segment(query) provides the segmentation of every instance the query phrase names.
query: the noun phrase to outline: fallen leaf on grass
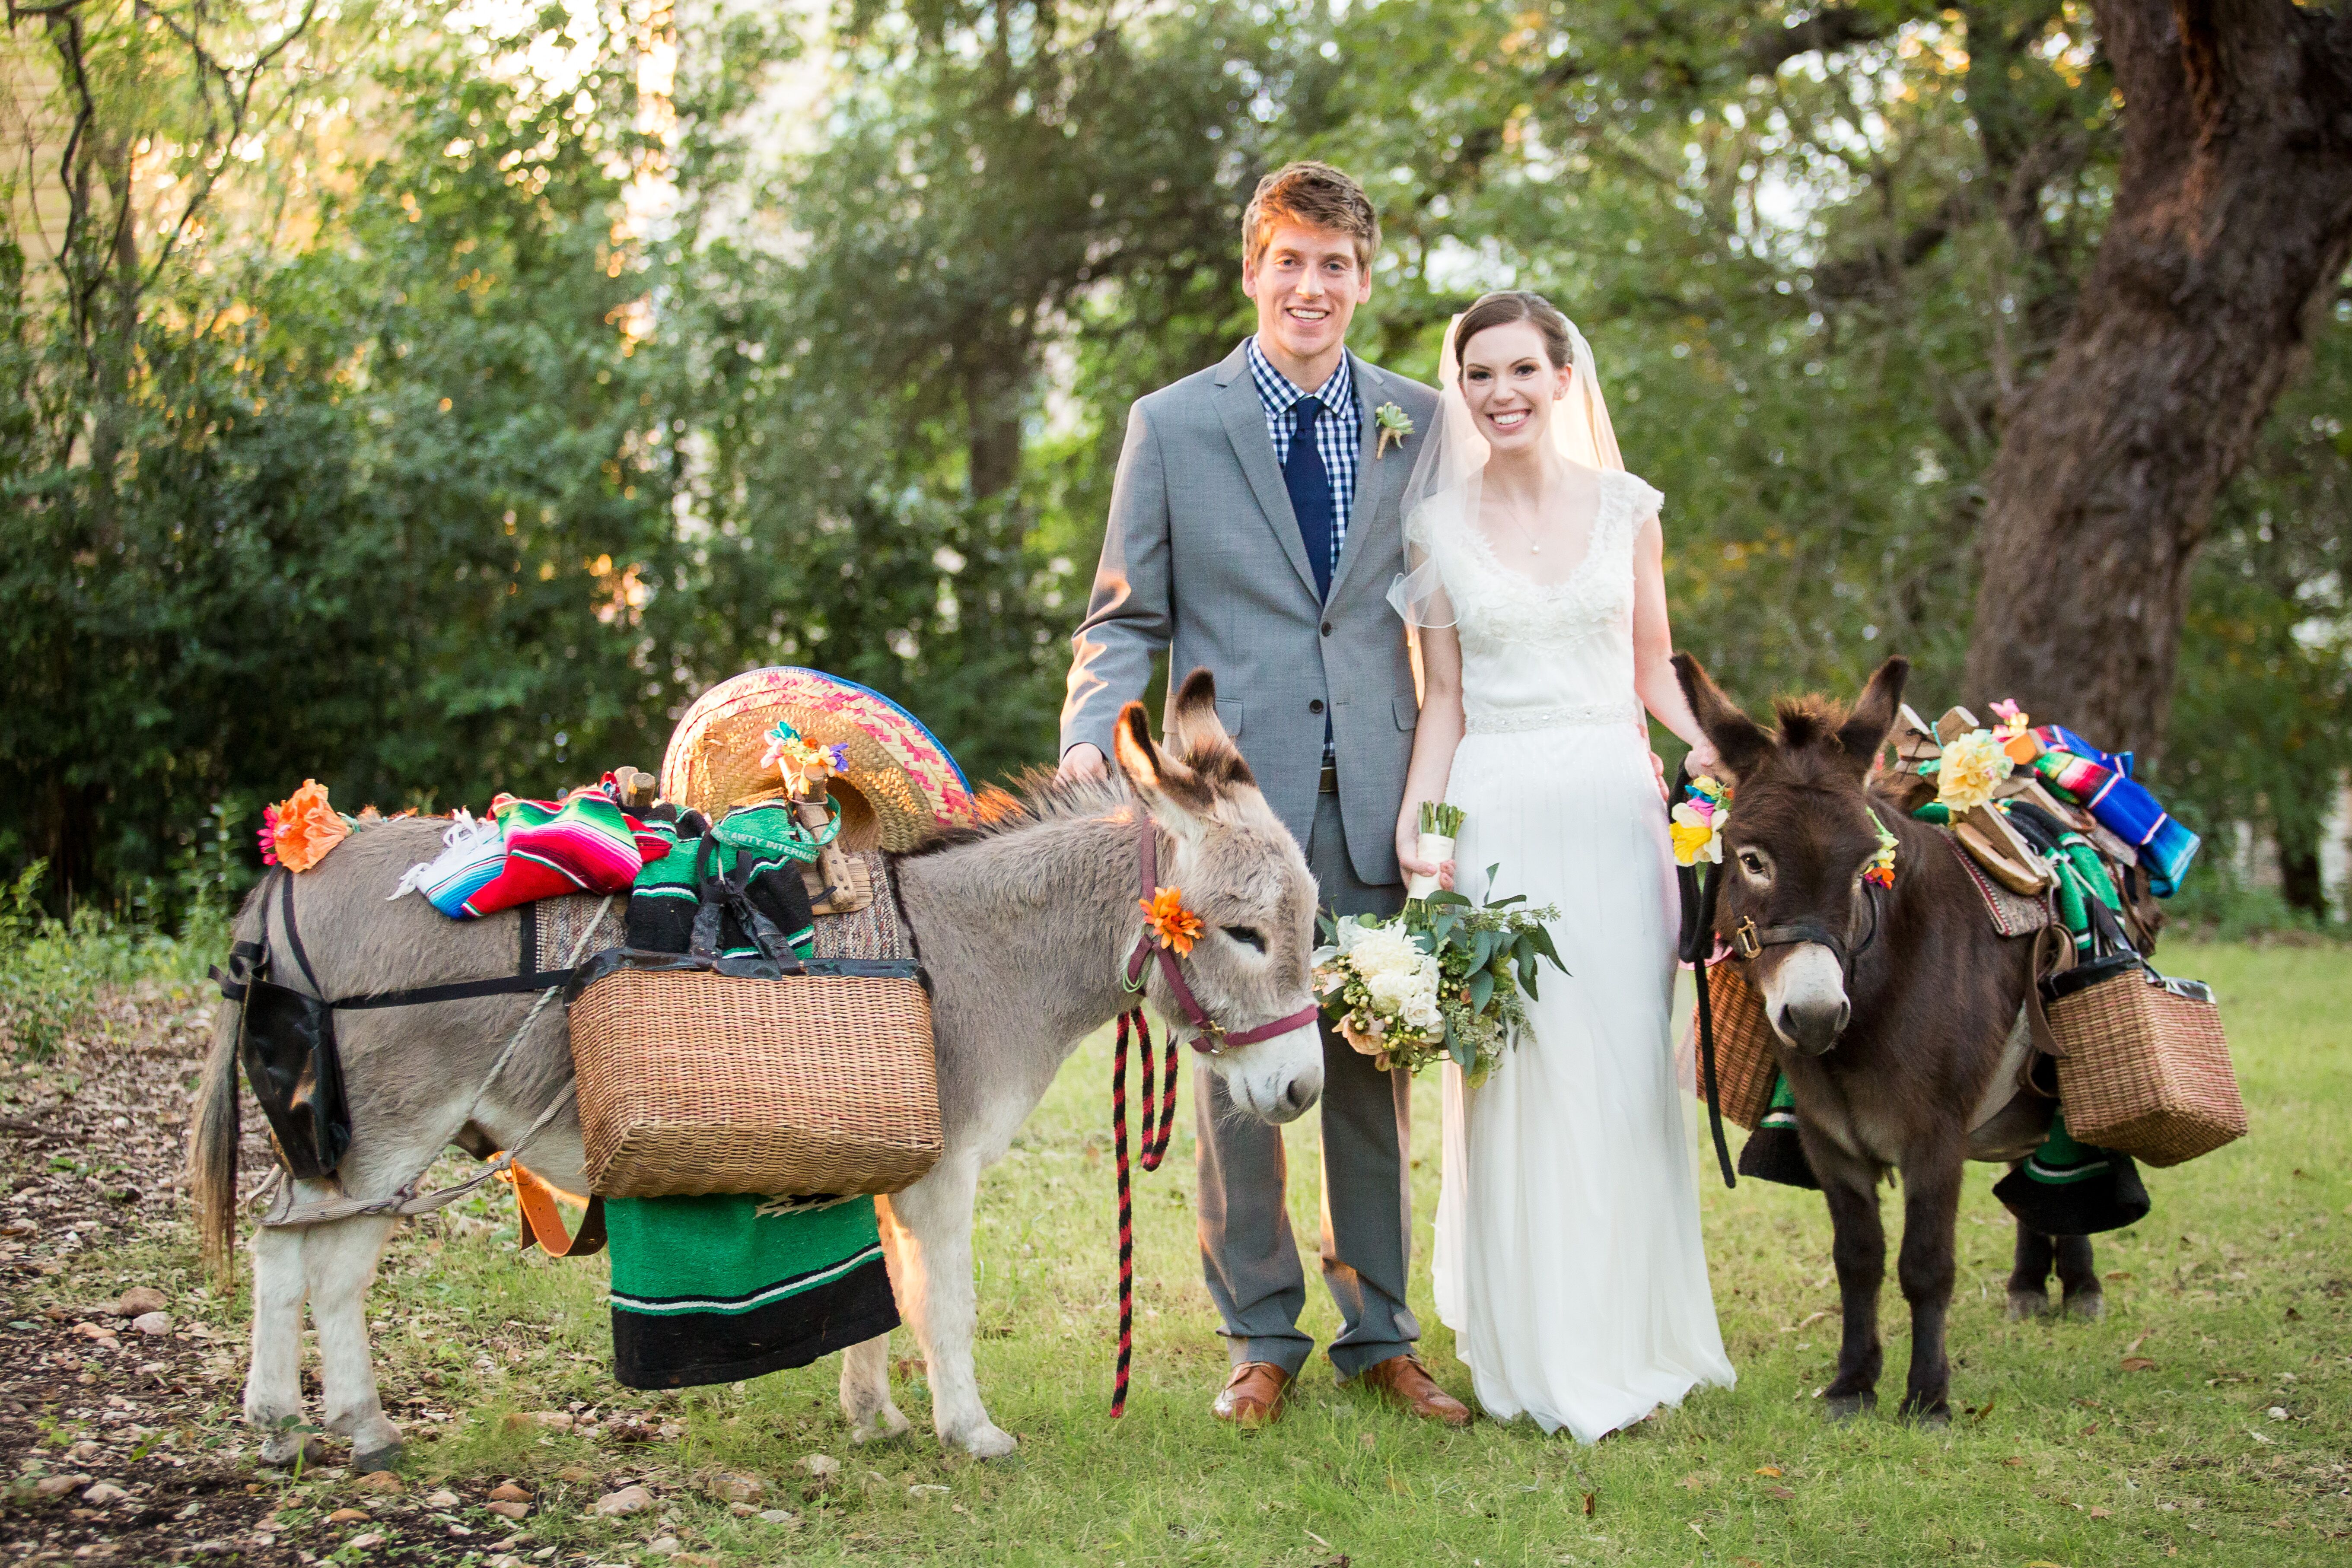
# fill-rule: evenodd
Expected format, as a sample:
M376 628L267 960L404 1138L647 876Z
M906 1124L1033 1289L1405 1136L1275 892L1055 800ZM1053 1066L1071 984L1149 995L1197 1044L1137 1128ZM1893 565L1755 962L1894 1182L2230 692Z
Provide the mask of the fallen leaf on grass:
M1685 1489L1695 1491L1703 1489L1711 1484L1711 1479L1701 1472L1693 1472L1681 1479L1677 1484Z
M1582 1506L1583 1514L1587 1517L1591 1517L1595 1514L1597 1493L1591 1491L1583 1492Z
M1784 1472L1777 1466L1767 1465L1755 1468L1755 1475L1775 1478L1780 1478Z
M2120 1365L2121 1370L2127 1372L2141 1372L2157 1370L2158 1364L2153 1359L2140 1356L2126 1356L2122 1359Z
M1792 1489L1785 1487L1775 1486L1766 1489L1767 1495L1780 1500L1790 1500L1797 1495Z
M1971 1422L1980 1423L1992 1413L1997 1404L1997 1394L1989 1398L1984 1405L1970 1411Z
M2095 1519L2111 1517L2111 1510L2102 1506L2093 1506L2087 1511L2089 1517Z
M2152 1335L2154 1331L2150 1330L2141 1333L2124 1347L2121 1353L2126 1357L2133 1356Z

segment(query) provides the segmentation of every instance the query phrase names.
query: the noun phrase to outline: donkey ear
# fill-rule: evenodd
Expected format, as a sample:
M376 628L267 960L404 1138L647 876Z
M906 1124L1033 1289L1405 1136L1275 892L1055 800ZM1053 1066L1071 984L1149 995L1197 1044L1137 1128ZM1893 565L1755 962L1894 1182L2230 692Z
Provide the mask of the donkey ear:
M1735 780L1746 776L1771 748L1772 738L1724 694L1693 656L1677 652L1671 660L1687 701L1703 731Z
M1213 795L1206 784L1192 767L1163 751L1151 738L1148 716L1141 702L1131 700L1124 706L1115 728L1115 747L1118 763L1130 785L1154 816L1171 830L1190 832L1199 819L1208 816L1214 805Z
M1910 667L1908 659L1899 655L1888 658L1873 675L1836 736L1848 759L1867 774L1898 716Z
M1168 709L1166 730L1170 738L1188 765L1211 784L1255 784L1254 776L1216 714L1214 679L1205 668L1197 668L1187 677Z

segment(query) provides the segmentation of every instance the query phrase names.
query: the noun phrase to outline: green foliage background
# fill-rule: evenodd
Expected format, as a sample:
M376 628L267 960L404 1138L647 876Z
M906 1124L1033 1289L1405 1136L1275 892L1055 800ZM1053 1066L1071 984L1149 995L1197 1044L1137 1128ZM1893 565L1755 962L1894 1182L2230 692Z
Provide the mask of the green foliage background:
M96 218L63 247L27 216L58 146L16 161L0 286L0 864L48 858L55 900L184 900L228 823L314 775L344 805L483 805L497 789L544 794L625 762L653 765L676 712L705 684L761 662L810 662L877 687L930 721L978 779L1051 756L1067 633L1084 596L1127 403L1222 354L1249 326L1238 287L1238 210L1258 174L1291 155L1328 156L1365 179L1389 230L1358 349L1426 378L1444 321L1485 287L1538 287L1578 318L1597 348L1629 464L1664 490L1677 637L1750 701L1799 686L1848 687L1889 650L1917 659L1920 706L1955 697L1974 581L1974 515L2009 398L2044 362L2105 220L2118 110L2084 12L2031 0L1940 10L1879 2L1814 15L1725 5L1167 5L859 1L803 12L600 0L544 8L393 5L315 18L256 81L235 153L205 73L297 19L268 7L182 12L81 0ZM2351 756L2345 609L2352 305L2315 321L2312 364L2265 428L2204 553L2158 790L2200 829L2247 820L2274 837L2308 910L2326 799ZM67 107L57 31L24 21L0 58ZM134 204L129 264L104 219L111 168L178 194ZM169 214L201 187L201 226L175 230Z

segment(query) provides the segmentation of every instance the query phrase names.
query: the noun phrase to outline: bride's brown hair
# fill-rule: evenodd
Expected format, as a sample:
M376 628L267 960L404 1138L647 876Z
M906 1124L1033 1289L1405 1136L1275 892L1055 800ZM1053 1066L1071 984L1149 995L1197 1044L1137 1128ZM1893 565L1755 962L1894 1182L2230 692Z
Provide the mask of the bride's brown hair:
M1536 328L1544 342L1550 365L1556 370L1571 366L1573 356L1570 323L1562 312L1538 294L1525 290L1502 290L1483 295L1464 313L1455 331L1454 347L1457 363L1467 342L1480 331L1501 325L1526 321Z

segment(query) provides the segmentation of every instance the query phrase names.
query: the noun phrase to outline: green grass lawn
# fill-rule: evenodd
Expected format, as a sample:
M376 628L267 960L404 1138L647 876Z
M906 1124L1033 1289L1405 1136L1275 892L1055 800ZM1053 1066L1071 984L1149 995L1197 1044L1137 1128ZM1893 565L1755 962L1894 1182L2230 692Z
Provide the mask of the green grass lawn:
M1245 1436L1208 1415L1226 1361L1196 1263L1189 1106L1167 1167L1139 1181L1135 1392L1124 1421L1107 1420L1116 1316L1107 1039L1088 1043L981 1191L979 1374L993 1416L1023 1441L1016 1458L987 1466L940 1455L910 1336L894 1335L896 1395L918 1433L876 1449L849 1449L828 1363L730 1388L619 1400L683 1424L675 1442L614 1451L508 1417L578 1402L611 1407L603 1262L515 1261L509 1213L414 1225L394 1243L373 1302L387 1403L425 1391L445 1420L409 1418L415 1475L477 1483L519 1474L544 1490L525 1554L553 1544L557 1562L630 1562L657 1534L726 1561L1175 1563L1750 1563L2252 1564L2352 1561L2352 1342L2346 1333L2352 1279L2352 1064L2342 1050L2352 1009L2352 965L2342 949L2213 947L2167 952L2168 968L2212 981L2221 996L2253 1125L2251 1138L2188 1166L2148 1173L2152 1218L2097 1242L2109 1312L2101 1323L2003 1321L2011 1226L1980 1167L1962 1206L1951 1426L1924 1431L1894 1419L1908 1329L1890 1273L1883 1414L1832 1427L1816 1399L1836 1350L1829 1224L1817 1194L1704 1177L1706 1236L1727 1342L1741 1381L1596 1447L1485 1421L1459 1433L1410 1421L1339 1386L1318 1355L1286 1420ZM1426 1260L1437 1179L1435 1084L1416 1094L1415 1300L1433 1370L1465 1397L1469 1380L1429 1301ZM1308 1250L1310 1332L1327 1340L1336 1314L1315 1278L1317 1134L1313 1115L1288 1131L1294 1221ZM735 1518L692 1484L711 1467L762 1473L802 1517L789 1527ZM667 1520L587 1521L579 1507L619 1478L648 1478ZM841 1458L845 1485L803 1502L792 1465L813 1451Z

